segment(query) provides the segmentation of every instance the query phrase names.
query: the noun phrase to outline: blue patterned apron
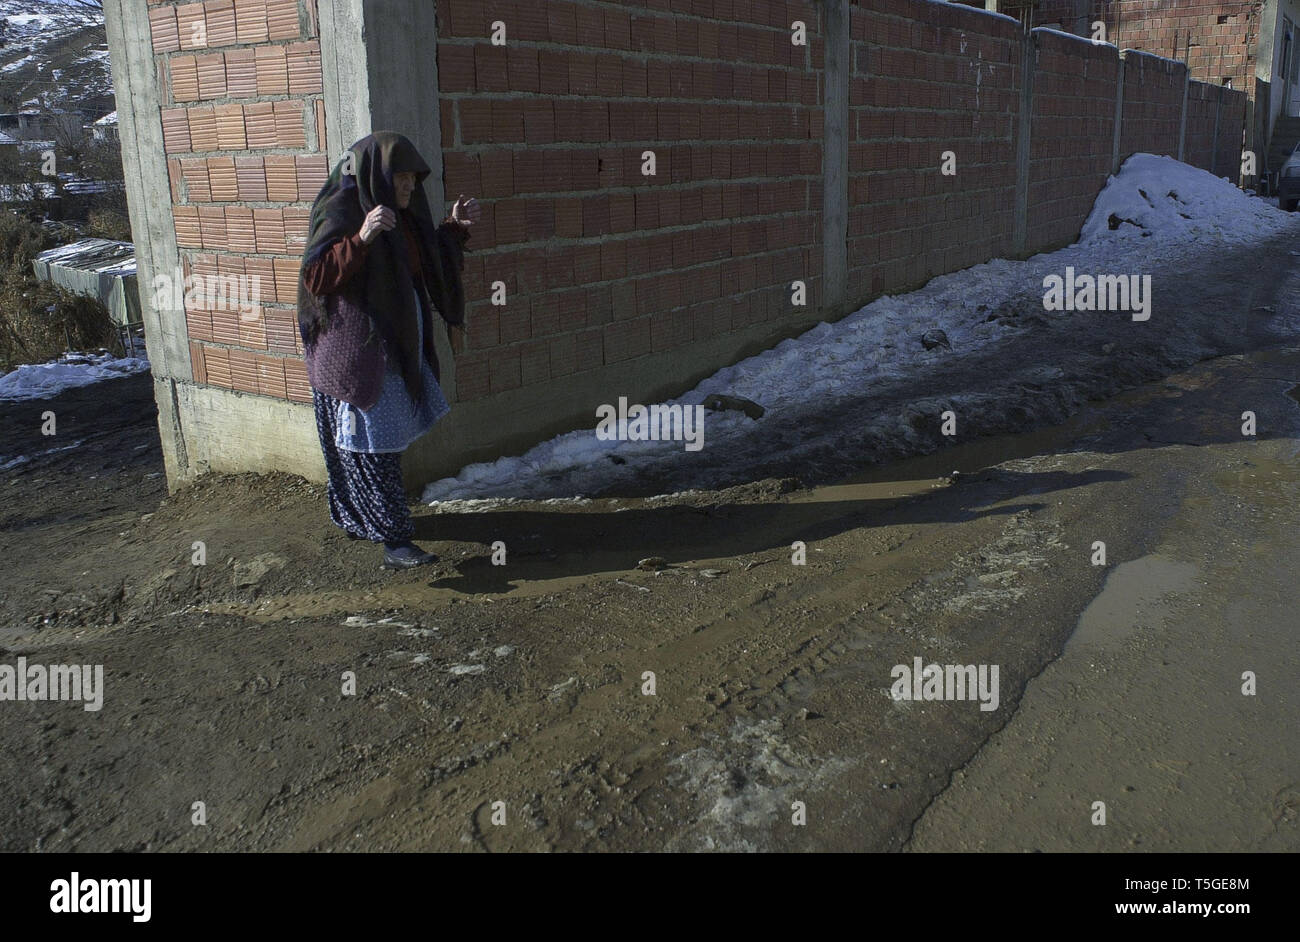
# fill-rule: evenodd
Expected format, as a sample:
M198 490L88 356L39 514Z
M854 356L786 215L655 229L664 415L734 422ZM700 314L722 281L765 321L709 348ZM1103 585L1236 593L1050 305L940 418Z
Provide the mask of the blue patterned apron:
M347 403L339 401L335 445L342 450L374 454L404 451L451 410L423 353L423 322L422 309L417 292L416 303L419 359L421 371L423 394L419 403L412 402L394 358L390 359L379 400L369 409L363 411Z

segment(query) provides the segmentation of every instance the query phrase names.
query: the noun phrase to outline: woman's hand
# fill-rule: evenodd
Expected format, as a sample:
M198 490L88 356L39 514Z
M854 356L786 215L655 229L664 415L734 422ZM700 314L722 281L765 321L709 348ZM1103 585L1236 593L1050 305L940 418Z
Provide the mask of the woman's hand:
M460 194L451 211L450 218L455 222L467 227L471 226L481 216L481 207L475 198L466 199L464 194ZM448 325L449 342L454 356L463 354L465 347L465 335L462 325Z
M395 212L386 206L378 205L367 214L360 231L361 241L369 246L381 232L393 229L397 222Z
M452 220L466 226L470 226L479 219L481 212L481 206L475 198L466 199L464 194L460 194L458 199L452 209L451 216Z

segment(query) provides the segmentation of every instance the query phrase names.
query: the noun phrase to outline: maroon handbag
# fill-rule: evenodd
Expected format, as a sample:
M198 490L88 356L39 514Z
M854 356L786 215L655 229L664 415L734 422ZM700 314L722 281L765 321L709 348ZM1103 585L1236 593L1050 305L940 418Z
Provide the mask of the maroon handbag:
M313 388L364 411L374 406L382 391L386 362L386 354L383 342L378 336L368 315L340 294L329 294L324 300L328 314L327 322L312 341L304 343L304 356L309 381ZM320 300L308 294L309 304L319 304Z

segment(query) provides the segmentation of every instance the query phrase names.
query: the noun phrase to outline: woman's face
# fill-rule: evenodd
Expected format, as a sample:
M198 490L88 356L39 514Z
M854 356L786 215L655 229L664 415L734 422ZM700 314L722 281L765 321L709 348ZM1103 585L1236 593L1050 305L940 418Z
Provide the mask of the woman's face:
M416 174L409 171L394 173L395 195L398 207L404 209L408 207L416 184Z

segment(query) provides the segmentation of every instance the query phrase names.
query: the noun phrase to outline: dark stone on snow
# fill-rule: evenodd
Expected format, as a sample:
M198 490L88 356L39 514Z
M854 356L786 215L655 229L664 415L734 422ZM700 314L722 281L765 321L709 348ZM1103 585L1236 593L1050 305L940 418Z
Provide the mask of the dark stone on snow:
M946 335L942 330L935 329L926 332L920 339L922 344L926 350L931 350L941 346L949 350L953 349Z
M736 397L719 394L714 394L707 397L703 404L706 409L713 411L731 410L743 412L752 419L760 419L765 413L765 409L760 405L742 397Z

